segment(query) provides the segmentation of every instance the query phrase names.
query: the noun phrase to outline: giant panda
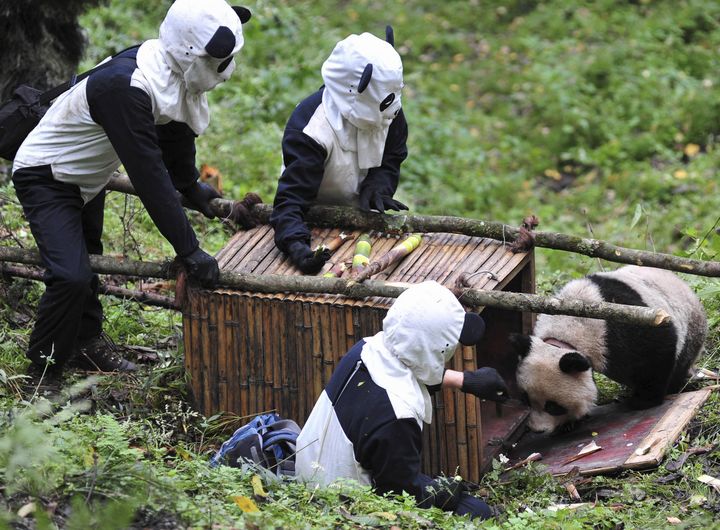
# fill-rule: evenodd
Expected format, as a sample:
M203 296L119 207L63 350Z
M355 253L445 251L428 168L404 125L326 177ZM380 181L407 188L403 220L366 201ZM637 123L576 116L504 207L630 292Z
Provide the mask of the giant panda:
M528 425L533 431L546 432L583 417L591 410L597 398L597 391L592 375L593 369L632 390L627 404L634 409L648 408L661 403L666 394L679 391L687 381L691 367L702 351L707 329L705 312L700 302L688 285L673 273L659 269L636 266L626 266L614 271L598 273L568 283L556 294L558 298L582 300L587 303L608 302L665 309L672 317L671 325L660 327L643 327L624 323L562 315L540 314L531 336L513 334L510 339L518 355L517 382L524 400L531 408Z

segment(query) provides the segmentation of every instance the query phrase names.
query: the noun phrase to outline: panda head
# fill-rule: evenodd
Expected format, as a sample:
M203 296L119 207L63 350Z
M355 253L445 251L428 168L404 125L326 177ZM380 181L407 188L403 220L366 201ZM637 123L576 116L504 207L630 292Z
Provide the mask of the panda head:
M586 416L597 400L597 390L592 377L592 366L587 357L572 349L554 345L544 341L538 337L512 334L511 341L519 357L517 373L517 382L523 397L531 409L528 425L535 432L550 432L565 424Z

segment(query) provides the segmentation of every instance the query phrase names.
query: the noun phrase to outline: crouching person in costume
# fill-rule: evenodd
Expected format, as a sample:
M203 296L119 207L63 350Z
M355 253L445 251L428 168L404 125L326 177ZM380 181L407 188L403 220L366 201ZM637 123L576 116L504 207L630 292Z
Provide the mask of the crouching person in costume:
M106 371L131 371L137 368L102 338L103 311L97 296L98 278L91 272L88 254L101 254L105 187L114 171L122 164L152 220L185 265L190 277L209 287L216 283L219 273L216 260L200 248L199 242L174 192L178 190L209 218L212 214L208 202L219 195L210 187L199 182L195 161L195 138L208 126L209 110L205 93L229 78L235 67L234 58L243 45L242 23L251 18L248 9L230 6L223 0L177 0L170 8L160 27L159 37L122 52L59 97L23 143L14 159L13 182L47 271L45 277L46 289L39 303L37 321L30 337L27 355L32 360L31 371L47 369L56 375L73 356L83 368Z
M457 372L444 369L444 365L453 355L459 343L466 345L476 344L484 334L485 324L479 315L466 312L451 292L434 281L428 281L411 287L399 296L383 320L383 331L358 342L341 360L313 409L297 440L296 476L313 484L327 485L342 477L372 485L378 493L406 491L416 497L420 507L436 506L448 511L484 518L491 516L490 508L482 501L462 491L461 481L433 479L421 473L422 425L432 420L430 393L442 386L455 387L484 399L501 400L507 398L507 387L497 371L488 367L473 371Z
M297 105L286 126L282 142L284 168L279 181L270 222L275 231L275 243L304 274L316 274L330 256L327 251L313 252L310 247L310 232L304 220L306 212L312 204L349 205L368 210L407 210L406 206L393 198L398 185L401 164L407 156L407 124L401 108L402 60L393 47L392 28L387 28L386 42L368 33L349 36L337 44L321 70L324 86Z

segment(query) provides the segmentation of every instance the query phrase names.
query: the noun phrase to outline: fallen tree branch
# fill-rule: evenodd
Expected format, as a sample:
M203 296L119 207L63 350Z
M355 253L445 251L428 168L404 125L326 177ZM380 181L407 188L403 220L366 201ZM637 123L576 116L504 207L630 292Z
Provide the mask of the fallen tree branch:
M98 287L99 293L129 300L148 305L170 309L180 309L173 297L166 296L155 293L144 291L133 290L103 283L100 283ZM19 266L10 265L6 263L0 263L0 273L9 276L39 281L43 281L43 272Z
M360 211L349 207L327 206L313 206L307 211L306 220L311 225L327 228L341 228L364 230L375 230L386 233L421 233L444 232L494 239L510 243L516 240L520 234L519 228L497 222L446 216L412 215L391 215ZM702 276L720 277L720 262L695 260L667 254L620 247L598 239L583 238L561 233L533 231L535 246L580 254L613 262L653 267ZM115 174L108 185L107 189L135 194L127 176ZM219 217L229 218L234 201L223 199L212 199L211 204ZM253 214L263 225L268 223L272 208L270 204L257 204L252 209Z
M462 289L456 293L463 304L472 307L493 307L507 310L554 314L563 314L581 317L614 320L641 326L658 326L668 324L671 318L665 311L641 306L633 306L603 302L587 303L580 300L570 300L523 293ZM218 287L264 293L279 293L283 292L344 295L351 298L382 297L395 298L413 284L370 280L359 283L351 279L307 276L261 275L221 271ZM118 274L169 279L175 277L169 263L143 262L106 256L90 255L92 271L102 274ZM0 261L39 265L40 258L37 251L8 247L0 247Z

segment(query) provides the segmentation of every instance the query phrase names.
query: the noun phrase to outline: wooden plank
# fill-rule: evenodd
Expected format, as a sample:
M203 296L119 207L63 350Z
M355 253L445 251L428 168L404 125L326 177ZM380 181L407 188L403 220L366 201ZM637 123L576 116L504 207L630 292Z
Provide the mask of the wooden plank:
M338 360L345 352L349 351L356 342L355 337L355 320L354 309L348 306L341 309L342 310L345 323L344 334L345 332L345 338L344 345L341 346L344 352L339 352Z
M313 408L316 398L320 396L322 389L318 390L315 381L315 360L318 355L314 335L313 322L314 313L312 304L308 303L303 303L303 342L302 361L305 368L304 372L305 376L303 382L304 412L300 418L303 423Z
M445 430L445 442L447 447L446 452L447 457L446 470L449 473L457 468L460 464L458 440L458 423L457 419L458 413L458 408L456 405L455 393L459 393L450 389L444 389L442 398L444 405L445 422L443 427ZM455 363L456 359L454 357L450 362L450 366L453 370L457 370L461 366Z
M554 434L526 433L508 455L513 461L527 457L532 452L540 452L543 456L542 462L551 474L564 474L577 466L581 475L595 475L628 468L649 467L657 464L668 447L678 436L709 395L710 389L702 389L697 391L668 396L662 404L646 410L631 410L623 403L614 403L597 407L570 432ZM580 459L569 462L585 444L594 441L603 449ZM633 453L641 446L657 439L643 461L633 457Z
M241 352L238 348L238 331L239 326L237 314L237 304L239 296L228 295L225 300L225 322L224 320L227 352L226 351L227 363L228 395L227 398L228 405L226 410L230 413L237 414L241 414L240 392L241 394L239 370L239 356Z
M261 369L259 365L262 348L262 336L260 328L262 312L261 305L261 301L252 296L248 301L248 354L248 411L250 415L259 413L258 407L259 401L258 397L262 376Z
M211 296L216 300L216 315L215 320L217 387L217 400L218 410L225 412L229 412L228 393L228 368L230 353L228 350L228 346L225 321L226 317L226 301L227 295L223 295L215 293Z
M334 364L333 361L333 338L336 334L336 326L333 325L332 316L334 314L333 307L323 303L320 310L321 320L320 319L321 327L320 332L321 338L322 388L325 388L329 381L332 374Z
M200 322L201 316L197 291L192 289L188 289L188 295L189 299L188 303L189 319L190 323L189 328L189 338L186 342L185 359L186 369L189 368L190 378L190 386L192 390L194 404L201 412L205 412L202 388L202 353L200 339Z
M237 245L235 253L224 260L223 269L236 272L253 272L258 261L258 257L256 257L258 245L266 238L269 231L269 227L258 227L247 232L247 236L235 243Z
M678 394L674 397L672 406L657 423L650 434L641 442L636 450L625 462L623 467L633 469L655 466L659 464L665 453L671 446L708 398L712 390L706 388L697 391ZM642 453L648 450L646 454L637 454Z
M260 302L262 309L262 349L256 353L260 360L259 368L260 384L259 400L257 406L258 411L261 412L274 409L272 386L273 386L273 366L277 361L277 355L280 353L275 351L273 337L277 331L274 327L272 308L272 301L264 299Z
M464 274L471 274L483 269L482 266L485 260L484 253L489 253L488 249L492 246L492 240L481 238L473 238L467 247L469 252L468 256L463 261L461 266L453 267L451 273L444 281L444 285L451 288L455 286L459 277Z
M239 412L241 416L248 416L252 414L250 385L251 387L251 365L250 361L251 349L251 339L250 335L253 328L251 317L252 316L251 307L252 299L246 296L237 296L237 316L239 325L238 332L239 376L240 396L241 407Z
M203 390L203 401L204 403L203 412L207 417L215 413L214 405L212 397L212 393L214 386L214 382L211 378L210 374L211 370L210 365L211 362L208 315L209 311L207 293L200 291L199 296L199 314L202 315L200 322L200 351L202 356L201 367Z
M440 258L426 276L425 280L432 280L436 281L442 285L447 285L445 280L447 279L455 268L463 268L464 264L464 258L466 255L466 247L469 238L466 236L462 236L454 233L452 236L439 254Z
M283 399L287 401L286 405L288 417L296 419L300 418L301 396L299 389L304 383L301 370L300 356L304 355L307 351L302 348L303 324L303 313L302 304L285 302L283 306L285 315L288 320L284 324L287 329L286 333L279 333L283 335L281 345L284 363L282 367L283 371L282 382L284 389Z
M463 476L467 479L473 482L477 482L480 477L480 468L482 460L482 442L481 422L479 401L476 397L469 394L461 394L465 396L465 405L466 427L468 447L468 465ZM475 348L460 345L454 357L462 358L462 371L472 371L477 368L477 364L476 360L477 356Z
M322 306L315 304L310 305L312 337L312 347L311 351L312 359L312 365L313 369L311 374L311 378L308 382L312 381L313 396L319 396L322 392L324 387L323 382L323 343L322 339L323 329L327 328L322 323Z

